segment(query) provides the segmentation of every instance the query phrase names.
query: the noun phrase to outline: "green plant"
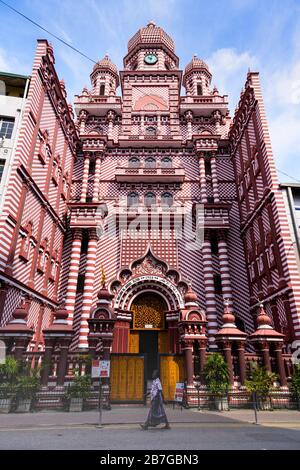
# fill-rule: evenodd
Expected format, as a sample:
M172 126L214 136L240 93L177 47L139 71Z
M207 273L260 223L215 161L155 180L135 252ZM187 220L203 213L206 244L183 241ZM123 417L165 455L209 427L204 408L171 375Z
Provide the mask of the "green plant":
M68 398L85 398L89 395L91 387L91 379L90 375L85 375L81 376L79 375L75 375L73 382L69 386L67 390L66 394Z
M273 386L274 381L277 379L277 375L273 373L268 371L263 367L255 364L252 368L249 379L245 383L246 388L249 392L257 394L261 399L265 400L270 393Z
M20 400L26 399L30 399L34 398L39 387L39 377L32 375L25 375L19 377L17 382L16 389L17 398Z
M7 356L5 362L2 364L0 364L0 384L4 382L6 382L10 384L14 383L17 381L17 377L19 370L19 365L16 359L10 356Z
M290 385L290 389L291 391L298 401L298 406L300 411L300 364L296 364L295 367L293 375L291 379Z
M216 396L223 396L227 393L229 385L229 378L228 367L222 355L218 353L212 353L207 359L204 368L203 375L208 391L212 394Z

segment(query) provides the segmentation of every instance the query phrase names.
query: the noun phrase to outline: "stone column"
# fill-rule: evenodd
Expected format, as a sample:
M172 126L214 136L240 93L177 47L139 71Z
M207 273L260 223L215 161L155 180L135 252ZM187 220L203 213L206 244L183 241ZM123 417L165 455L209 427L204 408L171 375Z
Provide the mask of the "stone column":
M88 186L89 169L90 163L90 159L89 154L85 154L84 162L84 166L82 180L81 197L80 202L85 203L87 198Z
M18 336L15 339L15 350L14 355L16 360L21 361L23 357L23 353L25 352L30 341L31 340L26 337Z
M216 348L214 334L217 334L218 328L215 294L214 280L212 262L212 258L210 236L210 234L207 230L205 233L205 239L203 243L202 254L203 252L203 268L204 282L206 302L206 316L208 323L208 332L209 344L211 348Z
M182 350L184 351L185 357L187 376L187 385L191 386L192 384L193 386L194 369L193 364L193 346L192 342L186 341L183 344Z
M283 343L281 342L277 342L279 343L275 343L275 354L277 367L279 375L280 383L281 386L285 387L287 386L287 382L285 370L283 357L282 354L282 347Z
M45 348L43 360L43 365L41 373L41 383L42 387L47 387L48 385L49 373L50 375L51 361L54 347L55 339L53 338L49 337L48 339L46 335L44 335L45 344Z
M90 315L90 311L92 304L94 289L95 267L97 251L97 234L95 229L89 229L89 237L87 253L85 273L84 291L83 295L82 308L81 320L79 338L79 348L88 348L88 342L87 338L89 331L88 325L87 321Z
M239 368L239 375L241 386L244 386L246 378L246 371L245 352L245 343L244 341L242 342L238 342L237 345L238 356Z
M269 344L266 340L265 342L261 343L261 350L262 354L263 364L267 371L271 372L271 366L269 350Z
M199 347L200 365L200 373L201 379L203 373L206 360L206 349L207 341L205 340L200 340L199 343Z
M217 173L216 158L215 153L213 153L211 159L210 158L211 168L212 181L213 193L214 201L215 203L219 203L219 193L218 182Z
M115 112L113 111L108 111L107 115L108 127L108 139L113 139L113 125L115 117Z
M93 203L97 203L99 200L99 189L101 170L101 156L99 155L98 154L96 158L95 171L94 183L93 192L93 197L92 201Z
M224 353L226 363L227 363L230 384L233 385L234 381L233 366L232 355L231 346L231 342L229 341L227 341L222 344L222 345Z
M80 134L84 134L85 132L85 128L87 117L87 112L83 110L82 109L79 116L80 126Z
M63 387L64 385L65 377L67 369L68 350L72 339L71 337L66 337L68 338L63 338L59 340L60 344L59 343L60 349L60 354L57 371L57 386L59 387Z
M226 232L221 230L218 234L218 247L220 267L220 271L223 297L228 300L230 306L232 304L232 291L230 279L230 273L228 253L227 247L226 236Z
M76 298L76 293L78 278L80 259L82 239L82 229L77 229L72 232L73 239L71 253L68 282L67 286L66 299L66 308L68 311L68 324L71 325L73 324L74 310Z
M200 184L201 202L203 203L207 203L207 198L206 183L205 164L204 152L200 152L199 157L199 166L200 180Z
M190 140L192 139L192 131L193 113L191 111L187 111L185 114L185 118L187 123L187 139Z

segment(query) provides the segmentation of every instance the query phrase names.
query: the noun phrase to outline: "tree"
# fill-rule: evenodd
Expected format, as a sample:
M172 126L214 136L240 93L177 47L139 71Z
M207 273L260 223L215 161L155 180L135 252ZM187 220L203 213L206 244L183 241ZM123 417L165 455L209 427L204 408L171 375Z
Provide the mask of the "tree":
M249 379L245 383L246 389L254 395L255 399L258 397L262 403L266 402L267 398L269 395L274 383L277 379L277 375L273 373L268 371L263 367L256 364L252 368Z
M207 359L204 368L203 375L208 391L212 394L216 396L223 396L227 393L229 385L229 376L228 367L222 355L218 353L212 353Z

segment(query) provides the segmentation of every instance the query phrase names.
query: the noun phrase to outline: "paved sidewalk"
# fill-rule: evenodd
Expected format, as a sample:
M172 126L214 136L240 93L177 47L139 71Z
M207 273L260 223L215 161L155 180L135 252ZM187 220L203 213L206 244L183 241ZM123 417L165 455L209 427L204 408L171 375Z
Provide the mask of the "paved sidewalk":
M68 426L92 426L98 424L98 410L77 413L63 412L58 411L18 414L4 414L0 415L0 430L11 429L38 428ZM251 410L234 410L227 412L220 412L208 411L198 412L197 409L181 410L179 407L167 406L166 410L170 423L176 424L193 425L202 425L211 426L215 424L232 425L238 426L246 423L249 425L254 422L254 412ZM145 421L149 408L142 406L120 406L114 405L110 411L103 410L103 417L102 421L104 425L124 425L141 423ZM258 423L262 425L300 429L300 412L296 411L282 410L276 411L268 411L258 412Z

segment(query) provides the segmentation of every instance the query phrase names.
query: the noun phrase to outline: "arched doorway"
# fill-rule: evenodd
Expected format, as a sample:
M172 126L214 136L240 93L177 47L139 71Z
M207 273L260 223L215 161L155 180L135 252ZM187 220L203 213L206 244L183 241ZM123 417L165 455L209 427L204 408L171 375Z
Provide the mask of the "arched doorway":
M147 381L151 379L153 371L159 368L158 357L158 353L166 352L167 344L167 332L165 328L165 312L169 309L164 297L156 292L146 291L136 296L131 303L131 310L133 315L131 327L130 337L134 338L131 342L131 348L133 342L134 352L145 354L146 360L146 364L145 377Z

